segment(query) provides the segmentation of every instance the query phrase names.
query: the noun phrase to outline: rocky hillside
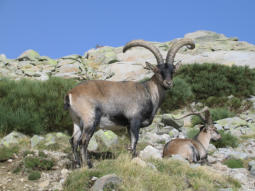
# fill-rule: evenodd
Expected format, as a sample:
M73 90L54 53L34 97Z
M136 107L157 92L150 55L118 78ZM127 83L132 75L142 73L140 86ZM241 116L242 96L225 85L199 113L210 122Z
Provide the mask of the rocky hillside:
M190 108L199 111L205 104L194 102L170 113L159 113L155 118L152 125L141 130L139 142L137 146L139 153L137 158L131 159L127 150L129 143L127 133L117 134L111 131L100 130L95 133L90 142L89 147L94 165L93 169L84 168L80 170L73 169L71 149L69 142L70 136L62 132L52 132L41 135L26 135L15 131L0 137L0 190L42 190L99 190L108 182L104 190L202 190L232 191L236 190L249 191L255 190L255 97L235 99L236 97L227 95L224 99L232 105L237 105L236 113L231 113L230 108L213 108L216 114L215 126L222 135L222 140L210 144L208 152L208 164L196 164L190 163L178 155L168 159L162 159L162 151L165 144L169 141L176 138L192 138L199 130L196 119L190 117L183 120L174 120L177 118L188 113ZM55 60L45 56L41 56L33 50L27 50L16 59L9 59L4 55L0 55L0 79L4 77L15 79L26 79L47 80L52 76L82 80L86 79L127 80L142 80L151 76L151 72L144 69L145 60L156 64L155 58L148 50L141 48L134 48L123 54L122 47L112 47L105 46L90 50L83 55L70 55ZM222 34L208 31L199 31L187 34L184 37L195 39L196 47L193 51L184 48L177 54L175 62L180 61L184 64L191 64L195 63L202 64L206 62L231 66L236 65L240 66L247 65L251 68L255 68L255 46L246 42L241 42L235 37L228 38ZM172 41L162 43L153 42L160 50L162 54L166 55L167 51L171 45Z
M152 75L142 67L144 66L145 60L155 64L155 59L151 53L147 50L142 48L134 48L124 54L122 52L122 47L116 47L103 46L95 49L91 49L83 55L70 55L55 60L45 56L41 56L33 50L28 50L23 53L16 59L8 59L4 54L0 55L0 77L7 76L15 79L26 78L31 78L41 80L47 80L50 76L54 76L67 78L86 79L92 79L123 80L140 80ZM215 63L227 65L247 65L254 69L255 65L255 46L246 42L241 42L235 37L227 37L222 34L218 34L214 32L206 31L196 31L198 32L188 33L184 37L195 39L196 47L194 50L189 50L184 48L177 54L176 59L177 62L181 60L183 64L204 63ZM153 42L160 50L163 55L166 55L168 49L171 45L172 41L160 43L158 42Z

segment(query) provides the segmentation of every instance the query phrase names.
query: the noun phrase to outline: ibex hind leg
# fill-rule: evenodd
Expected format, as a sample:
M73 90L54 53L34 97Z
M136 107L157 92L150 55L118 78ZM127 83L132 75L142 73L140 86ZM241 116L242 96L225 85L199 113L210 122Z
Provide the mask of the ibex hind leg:
M89 142L94 133L96 129L96 128L100 122L101 116L101 111L98 109L96 109L93 117L92 118L88 118L88 117L83 119L83 123L84 125L81 137L81 150L80 150L82 158L82 166L86 166L86 165L90 168L94 167L93 166L91 162L89 157L88 150L87 150Z
M70 140L69 141L71 145L72 149L73 156L74 160L74 164L75 168L79 168L81 164L81 160L80 156L78 152L79 141L81 136L81 131L80 126L76 123L74 123L73 135L72 136Z

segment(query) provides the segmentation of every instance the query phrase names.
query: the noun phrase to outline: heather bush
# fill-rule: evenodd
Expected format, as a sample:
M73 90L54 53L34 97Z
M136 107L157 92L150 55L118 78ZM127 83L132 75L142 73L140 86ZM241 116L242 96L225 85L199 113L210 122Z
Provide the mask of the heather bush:
M0 80L0 134L6 134L14 130L28 134L41 134L50 131L59 131L68 130L71 126L71 120L67 112L63 108L63 104L64 96L68 90L72 88L76 83L74 80L69 80L57 78L52 78L46 81L36 81L24 79L19 81L15 81L7 79Z
M220 97L226 96L233 95L237 97L244 97L255 94L255 70L250 68L246 66L232 66L232 67L216 64L205 64L201 64L183 65L178 72L177 76L183 79L191 86L192 90L195 95L196 99L200 100L202 99L206 99L211 96L215 96Z

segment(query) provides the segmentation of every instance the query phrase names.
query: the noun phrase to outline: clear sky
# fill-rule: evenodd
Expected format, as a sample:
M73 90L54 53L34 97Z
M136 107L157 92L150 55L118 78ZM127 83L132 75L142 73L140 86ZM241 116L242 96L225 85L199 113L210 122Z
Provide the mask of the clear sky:
M168 41L178 37L183 37L184 34L198 30L209 30L224 34L228 36L237 36L239 40L246 41L255 44L255 0L124 0L29 0L0 0L0 54L3 53L9 58L16 58L23 52L28 49L34 49L41 55L45 55L56 58L72 54L78 54L82 55L89 49L93 48L97 45L122 46L127 42L134 39L142 39L152 41Z

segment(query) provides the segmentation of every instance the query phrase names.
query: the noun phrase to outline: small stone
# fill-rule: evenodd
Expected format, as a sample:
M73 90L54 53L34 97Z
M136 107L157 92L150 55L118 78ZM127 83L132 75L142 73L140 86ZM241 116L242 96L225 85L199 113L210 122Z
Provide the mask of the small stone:
M216 151L217 149L213 144L209 144L209 146L207 150L208 153L212 153Z
M144 160L152 158L155 159L161 159L162 157L161 151L160 151L157 149L149 145L147 146L146 147L146 148L140 152L139 157L140 155L141 159L145 159Z
M184 158L180 155L176 154L177 155L173 155L172 154L171 159L176 160L178 160L186 163L189 164L189 162Z
M12 159L8 159L8 162L11 163L14 161Z
M249 161L248 165L250 169L252 166L255 166L255 160L250 160L252 161Z
M66 178L68 176L69 172L69 170L67 169L62 169L61 172L61 177Z
M94 176L90 179L93 181L95 181L99 178Z
M48 186L50 184L49 180L45 180L45 181L39 183L38 185L40 188L44 188Z
M146 162L137 157L135 159L134 157L131 161L132 164L134 164L138 165L142 167L146 167L147 166Z

